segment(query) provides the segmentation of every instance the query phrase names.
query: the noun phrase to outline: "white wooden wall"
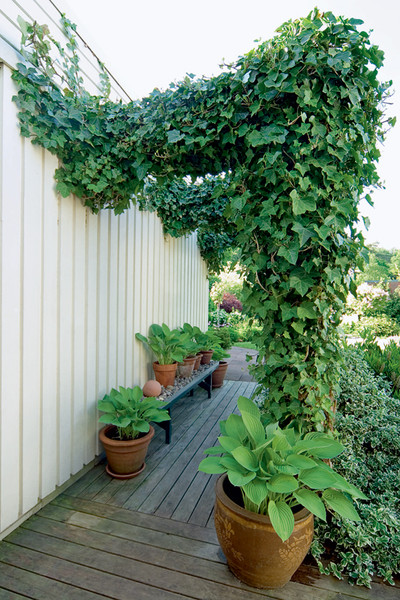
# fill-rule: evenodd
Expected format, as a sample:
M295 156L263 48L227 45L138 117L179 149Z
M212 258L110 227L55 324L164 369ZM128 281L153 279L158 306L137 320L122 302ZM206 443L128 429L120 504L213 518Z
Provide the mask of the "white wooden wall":
M150 375L149 358L134 336L135 332L147 333L149 324L165 322L174 327L188 321L206 329L208 288L205 266L198 251L195 236L180 239L164 238L160 221L155 215L133 209L116 218L109 210L93 216L76 198L61 199L55 194L53 176L58 159L19 135L16 106L10 100L15 91L10 68L2 64L0 71L0 288L1 295L0 312L0 376L0 533L11 526L95 457L98 452L96 401L114 386L143 384Z

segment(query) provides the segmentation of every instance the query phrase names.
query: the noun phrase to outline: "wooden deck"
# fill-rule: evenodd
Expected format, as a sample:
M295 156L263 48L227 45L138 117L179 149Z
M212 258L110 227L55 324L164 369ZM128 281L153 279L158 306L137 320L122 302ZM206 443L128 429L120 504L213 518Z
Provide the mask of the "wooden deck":
M263 597L284 600L391 600L400 599L400 589L378 584L371 589L350 586L346 582L323 576L311 566L302 566L292 581L280 590L256 590L241 583L229 572L217 541L213 525L214 477L196 471L203 454L203 449L213 445L219 432L218 423L235 409L237 396L251 394L254 383L229 381L208 400L205 390L198 390L193 397L182 400L173 407L174 433L171 445L164 444L164 431L159 428L151 444L145 471L135 479L124 481L112 480L104 471L101 463L0 543L0 600L23 598L46 600L94 599L107 598L137 600L172 600L191 598L201 600L259 600Z

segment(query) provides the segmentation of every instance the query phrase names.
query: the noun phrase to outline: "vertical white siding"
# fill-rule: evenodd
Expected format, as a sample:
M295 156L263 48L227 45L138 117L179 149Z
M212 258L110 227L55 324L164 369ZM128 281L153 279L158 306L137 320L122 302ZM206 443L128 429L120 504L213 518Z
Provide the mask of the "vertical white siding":
M146 333L151 322L166 322L172 327L187 321L206 329L208 288L205 267L196 245L196 235L180 239L164 238L160 221L154 214L141 213L134 208L118 218L108 211L94 216L75 198L60 199L54 192L54 171L57 166L56 158L19 136L15 106L11 101L14 90L9 67L0 67L0 259L1 263L0 346L1 369L0 426L0 531L5 530L93 459L98 450L96 402L113 386L143 384L150 374L149 358L134 336L137 331Z

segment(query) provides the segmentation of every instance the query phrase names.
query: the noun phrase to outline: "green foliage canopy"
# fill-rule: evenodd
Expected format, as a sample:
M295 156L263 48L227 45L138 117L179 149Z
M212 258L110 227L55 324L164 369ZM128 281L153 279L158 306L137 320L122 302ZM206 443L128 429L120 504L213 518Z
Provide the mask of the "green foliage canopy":
M63 88L54 83L54 69L48 50L47 33L27 27L23 38L35 48L27 56L32 65L19 65L13 76L19 88L17 99L22 134L59 156L60 166L56 173L57 189L64 196L74 193L93 211L111 207L118 215L131 205L133 195L142 193L150 175L162 186L177 179L227 175L227 185L223 191L228 199L220 229L233 226L247 282L243 301L264 326L258 340L260 359L255 371L259 382L269 389L268 404L278 419L293 414L318 427L330 414L338 357L335 329L351 280L348 274L358 260L363 239L356 229L359 199L366 187L379 185L376 164L379 154L376 144L384 138L385 122L382 105L389 85L379 83L377 75L384 54L370 42L367 32L357 30L362 21L339 18L316 10L303 20L283 24L276 37L248 53L216 77L196 79L192 76L162 92L156 89L144 100L124 104L82 93L76 82L77 56L72 44L71 85ZM174 219L180 220L180 204Z

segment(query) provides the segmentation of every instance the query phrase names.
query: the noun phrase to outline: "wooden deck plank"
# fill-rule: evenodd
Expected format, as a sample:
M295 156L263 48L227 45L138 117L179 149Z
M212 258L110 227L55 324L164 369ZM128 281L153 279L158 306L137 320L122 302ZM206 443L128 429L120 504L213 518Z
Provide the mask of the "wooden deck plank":
M155 592L158 599L167 600L185 599L185 596L167 591L159 588L155 591L154 587L132 581L132 580L100 571L66 560L61 559L7 542L3 541L0 546L0 561L22 568L71 585L84 590L91 590L103 596L117 600L132 600L132 596L144 600L154 600Z
M104 595L99 595L92 592L77 588L17 567L12 566L3 562L0 566L0 587L6 588L14 593L22 595L17 597L22 597L37 600L48 600L57 598L61 600L97 600L104 599Z
M204 490L188 520L189 523L198 525L204 527L206 527L209 520L213 512L215 501L215 486L218 475L211 475ZM179 520L179 514L175 511L172 518Z
M182 523L156 516L107 505L61 495L43 508L40 514L50 518L58 518L57 513L53 512L52 507L59 507L75 512L81 512L119 522L123 524L132 525L179 536L200 541L205 541L213 544L218 545L218 542L215 531L209 531L199 526ZM65 518L69 519L69 514L65 512ZM54 517L50 515L57 514Z
M89 514L75 511L70 511L61 507L48 505L42 510L45 517L65 522L98 532L108 533L124 539L128 539L163 548L183 553L221 562L219 545L182 536L178 534L171 533L167 533L153 529L148 529L135 525L128 524Z
M103 577L110 576L117 576L127 583L140 584L157 588L154 592L158 594L158 590L168 591L174 594L181 594L197 600L208 600L213 597L219 600L256 600L260 596L250 589L246 590L225 585L219 582L192 576L175 570L133 559L129 559L113 552L112 544L110 541L110 550L104 551L92 548L68 541L20 528L12 537L12 543L29 550L34 550L49 556L66 561L70 564L92 568ZM266 593L267 598L273 597Z

